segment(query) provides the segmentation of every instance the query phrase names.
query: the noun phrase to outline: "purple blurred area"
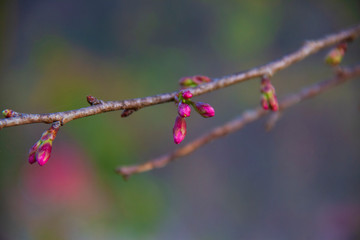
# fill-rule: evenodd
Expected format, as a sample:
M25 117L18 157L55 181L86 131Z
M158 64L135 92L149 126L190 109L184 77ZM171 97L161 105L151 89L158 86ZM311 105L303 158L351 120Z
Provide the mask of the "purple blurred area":
M172 140L172 128L177 112L177 107L170 103L143 109L123 119L120 112L108 113L73 121L62 127L54 141L52 156L45 166L29 165L27 161L28 150L49 126L38 124L8 128L0 130L0 239L196 239L303 240L360 240L360 81L354 80L297 105L285 111L272 131L266 132L264 127L267 118L250 124L240 131L209 144L190 155L162 169L134 176L126 182L113 172L116 166L143 162L177 148ZM117 100L147 96L177 90L180 77L200 74L215 78L258 66L279 58L299 48L305 40L320 38L328 34L360 23L360 4L358 0L272 1L205 1L201 0L167 1L105 1L5 0L0 2L0 110L9 108L19 112L39 113L63 111L87 106L86 96L92 95L104 100ZM209 103L215 108L216 117L205 119L193 113L187 120L188 134L180 146L235 117L247 109L259 106L260 96L260 80L251 80L244 83L194 98L194 100ZM271 79L279 98L333 75L333 70L324 64L325 50L277 74ZM351 66L360 62L360 40L355 40L348 48L343 64Z

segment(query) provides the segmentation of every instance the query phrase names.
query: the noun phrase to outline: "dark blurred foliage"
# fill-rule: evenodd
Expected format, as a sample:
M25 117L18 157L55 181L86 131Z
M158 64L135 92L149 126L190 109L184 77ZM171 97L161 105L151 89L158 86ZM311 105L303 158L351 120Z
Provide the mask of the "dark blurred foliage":
M286 111L273 131L267 133L264 129L265 119L250 125L241 131L206 146L189 156L163 169L134 176L127 182L113 172L116 166L141 162L175 149L171 133L176 114L174 104L164 104L144 109L125 119L120 119L120 112L108 113L71 122L61 129L55 142L52 157L44 167L27 164L27 152L48 126L39 124L4 129L0 131L0 147L1 239L289 239L354 240L360 238L360 140L359 81L346 84ZM358 23L360 19L359 1L316 0L312 1L234 1L197 0L171 1L101 1L9 0L0 2L0 109L10 108L20 112L53 112L79 108L87 105L85 97L90 94L105 100L116 100L146 96L176 90L179 77L200 74L217 77L240 71L272 61L298 48L306 39L315 39ZM188 134L185 143L214 127L259 104L259 81L254 80L195 98L212 104L216 110L216 118L204 119L194 114L188 121ZM326 51L321 52L277 74L272 80L280 97L317 81L330 77L334 72L322 62ZM343 64L350 65L359 61L360 45L358 39L350 47Z

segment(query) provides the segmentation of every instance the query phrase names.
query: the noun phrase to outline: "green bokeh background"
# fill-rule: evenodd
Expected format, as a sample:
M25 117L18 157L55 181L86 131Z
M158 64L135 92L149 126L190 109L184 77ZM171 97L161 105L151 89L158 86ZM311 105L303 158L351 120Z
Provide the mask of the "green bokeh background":
M113 172L116 166L142 162L175 149L172 138L172 128L177 109L170 103L144 109L123 120L118 112L107 113L74 121L62 127L55 141L51 160L43 167L27 164L27 152L48 126L41 124L7 128L0 131L0 205L0 239L321 239L358 239L360 235L360 140L359 81L353 81L287 110L273 131L267 133L264 129L265 119L252 124L241 131L209 144L191 155L162 169L134 176L127 182ZM10 108L20 112L39 113L63 111L87 106L86 95L93 95L104 100L118 100L152 95L176 90L179 77L198 74L218 77L267 63L295 50L306 40L315 39L351 26L360 22L359 1L316 0L312 1L234 1L197 0L171 1L100 1L10 0L0 2L0 109ZM204 119L194 114L188 121L188 133L185 143L238 115L246 109L259 106L259 81L253 80L195 98L215 106L216 114L214 118ZM305 86L333 75L333 70L323 63L325 50L275 75L273 81L280 98ZM350 45L343 64L352 65L359 62L360 45L358 40Z

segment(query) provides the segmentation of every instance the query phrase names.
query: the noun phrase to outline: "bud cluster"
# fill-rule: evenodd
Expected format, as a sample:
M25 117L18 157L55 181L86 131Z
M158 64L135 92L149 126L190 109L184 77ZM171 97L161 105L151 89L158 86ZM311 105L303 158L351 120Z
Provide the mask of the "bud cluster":
M190 105L202 116L206 118L212 117L215 115L215 111L213 107L209 104L200 102L193 102L191 99L193 95L189 90L181 90L176 97L176 101L178 108L178 115L176 118L173 130L173 134L174 142L178 145L185 137L187 132L186 127L186 123L185 118L191 116L191 109Z
M278 111L279 107L276 95L274 86L271 83L269 78L265 76L261 78L261 88L260 90L262 94L261 97L261 104L263 108L263 109L267 110Z
M347 49L347 42L344 42L340 43L327 54L325 58L325 62L330 65L333 66L337 66L342 60L344 56Z
M180 87L181 86L184 90L184 88L195 87L201 84L211 82L211 79L208 77L207 76L195 75L196 76L184 77L179 80Z
M43 133L39 141L38 141L33 145L29 151L29 156L28 160L30 164L32 164L36 162L41 166L42 166L47 162L50 157L52 146L53 141L55 138L60 127L60 122L56 122L52 124L52 125L48 130Z

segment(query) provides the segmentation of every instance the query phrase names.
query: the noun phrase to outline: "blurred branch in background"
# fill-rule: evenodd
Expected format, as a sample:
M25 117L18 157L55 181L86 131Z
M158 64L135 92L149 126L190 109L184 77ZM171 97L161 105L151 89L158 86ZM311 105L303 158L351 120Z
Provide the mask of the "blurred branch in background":
M126 179L128 179L131 175L148 171L156 168L160 168L165 166L169 163L181 157L188 155L204 145L212 141L239 130L249 123L253 122L270 113L260 108L255 109L246 111L240 116L222 126L213 129L213 130L194 140L182 147L170 153L163 156L138 165L119 167L116 171ZM279 102L280 112L306 99L316 96L325 91L354 78L360 76L360 64L352 68L344 68L339 70L334 78L317 83L287 97ZM273 114L278 114L277 112Z
M266 75L272 75L276 72L286 68L297 62L302 60L308 56L315 53L324 48L345 41L350 41L357 37L360 33L360 24L354 27L335 34L329 35L321 39L312 41L307 41L304 46L295 52L285 56L279 60L243 72L215 79L209 83L202 84L194 88L189 89L194 96L200 95L238 83L242 82L246 80ZM73 120L106 112L112 111L132 109L139 109L144 107L163 103L173 101L178 91L175 92L162 94L141 98L131 99L119 101L108 101L92 106L69 111L44 114L33 114L21 113L17 116L12 117L0 120L0 129L7 127L15 126L33 123L53 123L59 121L63 125Z

